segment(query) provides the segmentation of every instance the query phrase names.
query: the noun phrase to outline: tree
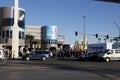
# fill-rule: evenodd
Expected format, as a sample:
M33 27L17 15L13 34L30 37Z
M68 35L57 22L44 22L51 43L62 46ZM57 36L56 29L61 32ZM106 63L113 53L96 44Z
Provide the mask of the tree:
M78 52L80 49L80 45L78 40L76 41L75 42L75 48Z
M34 39L33 42L34 45L35 43L35 47L33 48L39 48L40 42L41 42L40 39Z
M26 48L28 48L30 44L30 48L32 48L33 40L34 40L34 36L29 34L25 36L25 42Z

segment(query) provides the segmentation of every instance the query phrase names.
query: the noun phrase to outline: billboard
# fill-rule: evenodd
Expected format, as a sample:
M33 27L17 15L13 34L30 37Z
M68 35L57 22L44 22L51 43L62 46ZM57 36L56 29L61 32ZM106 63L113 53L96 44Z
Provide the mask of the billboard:
M93 52L99 51L97 52L102 51L103 51L107 49L112 49L112 44L114 43L96 43L94 44L88 44L88 51Z
M56 26L50 25L52 26L46 26L46 39L57 39L57 26Z

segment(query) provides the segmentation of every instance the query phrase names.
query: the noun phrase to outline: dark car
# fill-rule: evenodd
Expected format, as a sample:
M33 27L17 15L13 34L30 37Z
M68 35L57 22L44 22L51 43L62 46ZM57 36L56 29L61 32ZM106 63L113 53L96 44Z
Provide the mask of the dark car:
M84 59L87 60L97 60L98 58L98 53L96 52L92 52L85 54Z
M36 59L45 60L49 58L49 51L44 51L38 50L36 51L32 51L32 52L28 54L24 54L22 57L23 60L29 60Z

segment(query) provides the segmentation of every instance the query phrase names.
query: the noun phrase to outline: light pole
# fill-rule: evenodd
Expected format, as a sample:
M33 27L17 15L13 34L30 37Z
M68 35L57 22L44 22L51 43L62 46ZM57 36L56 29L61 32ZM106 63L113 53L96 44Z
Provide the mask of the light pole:
M85 51L85 41L86 35L85 37L86 32L85 21L86 16L83 16L84 22L84 27L83 25L84 29L83 40L83 45Z
M98 38L99 44L101 39L102 38Z
M119 35L118 39L120 39L120 27L115 21L114 23L119 30Z

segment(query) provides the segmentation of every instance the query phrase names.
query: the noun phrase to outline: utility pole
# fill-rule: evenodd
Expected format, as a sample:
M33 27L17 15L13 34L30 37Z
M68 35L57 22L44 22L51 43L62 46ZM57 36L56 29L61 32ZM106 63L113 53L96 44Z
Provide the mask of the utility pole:
M18 52L19 54L19 34L18 21L18 15L19 17L18 9L19 11L18 6L18 0L14 0L14 24L12 30L12 57L14 58L18 58L19 57Z

